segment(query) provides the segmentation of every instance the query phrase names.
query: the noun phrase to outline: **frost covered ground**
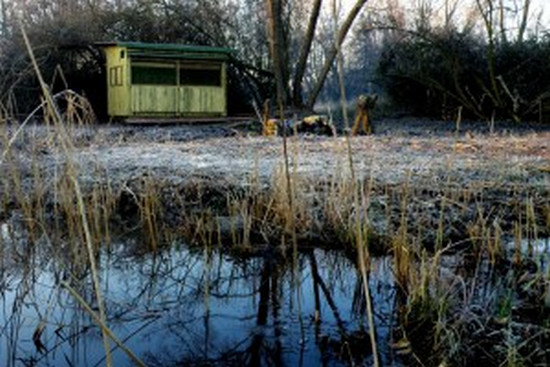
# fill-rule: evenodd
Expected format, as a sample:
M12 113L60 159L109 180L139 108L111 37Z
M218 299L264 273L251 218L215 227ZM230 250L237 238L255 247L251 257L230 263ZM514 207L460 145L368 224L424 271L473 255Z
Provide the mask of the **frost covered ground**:
M404 120L380 122L377 135L355 137L351 139L352 155L357 175L371 178L378 184L399 184L407 180L418 181L424 184L437 185L450 181L455 184L496 183L548 184L550 164L550 129L505 128L490 136L481 129L484 125L474 123L463 125L459 134L454 133L454 124L437 122L412 123ZM266 138L242 129L219 126L139 126L94 127L91 131L80 131L83 137L75 154L75 160L89 173L98 168L107 172L112 181L126 180L145 174L174 183L181 183L190 177L198 177L244 184L252 174L269 183L274 173L281 169L284 161L282 137ZM349 174L347 143L345 137L301 136L289 138L289 157L293 168L300 177L317 180L327 180L332 177ZM85 175L86 179L94 180L93 175Z
M454 203L445 207L449 227L461 235L480 213L480 208L509 224L521 217L527 202L535 208L542 219L550 214L550 126L497 124L494 134L489 134L487 124L472 122L462 123L458 131L454 123L409 119L378 121L375 135L354 137L350 140L355 175L371 184L373 201L380 213L390 207L398 219L402 204L399 196L405 187L409 187L410 213L417 211L426 214L421 225L430 228L436 227L443 200ZM74 145L68 156L61 150L55 130L39 125L27 126L14 141L0 168L7 175L16 167L23 186L35 192L38 186L48 196L62 166L70 161L75 165L81 186L86 194L99 185L108 184L115 193L129 189L138 195L145 180L151 181L166 194L172 192L184 193L194 188L198 182L218 194L217 202L225 197L224 190L244 188L254 182L269 190L282 181L284 162L282 137L262 137L249 125L218 125L129 126L125 125L99 125L88 127L71 127L69 132ZM304 188L301 192L313 192L325 184L344 182L343 177L350 177L348 147L345 137L299 135L288 138L291 175L303 186L318 187L312 191ZM3 180L1 190L9 195L11 182ZM13 137L15 126L6 128L5 135ZM388 198L388 190L398 195ZM411 213L411 223L417 218ZM387 229L380 225L380 233Z

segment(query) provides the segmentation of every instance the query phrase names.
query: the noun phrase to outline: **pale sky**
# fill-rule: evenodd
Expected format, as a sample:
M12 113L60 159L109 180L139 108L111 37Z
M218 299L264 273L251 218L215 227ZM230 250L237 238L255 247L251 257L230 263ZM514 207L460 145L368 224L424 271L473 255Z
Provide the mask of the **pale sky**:
M536 23L536 16L542 11L543 16L541 17L540 31L546 30L550 30L550 0L531 0L530 12L531 16L529 25L533 27ZM381 9L385 8L388 2L393 2L398 3L405 7L409 8L422 3L422 2L431 3L434 9L440 9L443 13L444 5L446 0L368 0L366 8ZM467 12L468 10L475 6L476 0L457 0L459 2L461 11ZM516 3L521 11L522 3L526 0L504 0L506 7L514 8ZM345 8L351 8L355 4L357 0L340 0ZM452 4L455 0L448 0ZM513 23L508 26L512 27ZM499 3L495 0L496 3Z

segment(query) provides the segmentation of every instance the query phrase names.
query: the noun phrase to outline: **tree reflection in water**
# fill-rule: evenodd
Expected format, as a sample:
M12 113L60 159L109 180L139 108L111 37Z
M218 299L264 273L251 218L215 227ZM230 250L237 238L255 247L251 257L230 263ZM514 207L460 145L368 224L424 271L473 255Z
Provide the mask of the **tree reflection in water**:
M209 365L277 366L282 365L346 365L351 362L370 365L370 348L359 276L353 259L347 258L343 252L308 249L299 253L297 268L292 270L289 260L268 249L257 255L245 257L233 256L217 251L176 247L153 254L134 254L128 251L128 244L119 244L100 256L102 284L108 325L130 349L150 366ZM11 263L10 277L5 278L0 315L0 365L89 366L103 365L104 355L100 330L64 289L57 286L60 278L68 279L84 298L94 307L94 300L89 273L74 277L68 264L57 256L34 254L35 259L24 264ZM390 321L394 299L393 280L388 259L381 258L374 261L371 280L380 346L389 345ZM116 366L131 365L126 355L113 345L113 359ZM383 349L381 353L389 362L389 352Z

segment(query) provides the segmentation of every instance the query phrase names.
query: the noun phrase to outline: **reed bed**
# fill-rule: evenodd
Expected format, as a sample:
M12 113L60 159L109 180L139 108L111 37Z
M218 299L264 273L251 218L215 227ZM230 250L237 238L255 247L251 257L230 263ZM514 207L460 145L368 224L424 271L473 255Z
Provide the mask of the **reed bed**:
M288 137L288 168L280 152L278 138L253 137L238 131L235 137L179 140L167 133L159 143L157 138L140 140L140 128L90 126L95 117L83 98L69 92L59 95L67 109L59 119L46 102L41 110L43 123L29 121L0 123L1 179L0 223L16 229L29 249L47 242L59 247L58 256L66 258L72 280L89 267L99 248L108 247L114 237L138 232L143 239L144 251L158 251L178 239L208 249L217 246L249 254L272 247L289 256L294 233L297 247L320 246L338 248L353 254L363 251L359 261L367 265L369 256L392 254L395 288L399 290L392 347L407 365L470 365L474 363L528 365L549 363L547 344L550 340L550 270L547 252L536 248L540 241L550 236L550 208L547 133L472 137L462 135L427 138L391 136L362 137L349 141L349 152L342 138ZM114 340L102 316L91 314L109 339ZM63 283L77 297L77 285ZM3 260L10 246L0 246ZM445 264L450 254L455 264Z

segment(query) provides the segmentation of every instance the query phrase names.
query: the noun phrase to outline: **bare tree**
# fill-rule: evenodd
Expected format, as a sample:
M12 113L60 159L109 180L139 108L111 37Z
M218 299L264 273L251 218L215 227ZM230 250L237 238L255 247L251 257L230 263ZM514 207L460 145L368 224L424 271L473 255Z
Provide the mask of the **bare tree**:
M506 42L507 44L507 36L506 34L507 30L505 24L505 11L504 0L499 0L499 6L498 10L499 14L499 26L501 43L505 44Z
M488 47L487 48L487 58L489 74L489 78L491 85L489 96L492 100L495 106L501 106L502 102L497 82L495 71L495 66L496 62L495 58L495 35L494 12L495 7L494 4L494 0L476 0L477 7L482 18L487 34Z
M531 1L529 0L524 0L523 5L521 22L519 27L517 40L521 43L523 41L527 27L527 26L530 10Z
M487 94L492 101L496 109L508 110L509 115L516 121L521 120L517 114L517 105L510 109L507 105L503 97L507 96L515 100L514 105L516 105L515 97L512 96L511 92L502 76L496 74L496 46L497 38L495 34L495 16L496 0L476 0L477 6L487 33L487 57L490 87L486 89ZM527 23L529 15L530 0L524 0L520 26L518 32L517 41L522 43L527 27ZM503 44L508 42L507 39L504 21L504 0L499 0L498 7L500 34L500 40Z
M445 19L444 28L449 29L453 24L453 20L456 14L459 7L459 0L445 0L445 15L444 13Z
M306 68L307 61L311 48L319 16L322 3L322 0L315 0L313 5L305 39L300 51L300 53L295 71L293 83L293 102L295 106L301 106L303 102L302 99L302 84Z
M327 76L331 68L338 53L338 50L343 43L355 19L368 0L358 0L350 11L347 17L339 31L335 41L328 54L316 84L313 89L307 101L306 107L312 108L325 82Z
M285 61L284 53L282 17L282 0L267 0L268 31L270 44L270 52L273 65L272 66L276 81L278 104L284 106L288 100L288 86L285 81L286 81L285 74L283 70Z
M496 0L486 0L485 5L488 12L492 9L499 14L494 16L498 16L498 32L500 36L497 40L503 43L507 43L510 37L518 42L523 42L527 30L531 7L531 0L516 0L510 1L502 0L498 0L498 5L496 4ZM507 25L511 21L517 18L518 24L517 31L517 35L513 34Z

